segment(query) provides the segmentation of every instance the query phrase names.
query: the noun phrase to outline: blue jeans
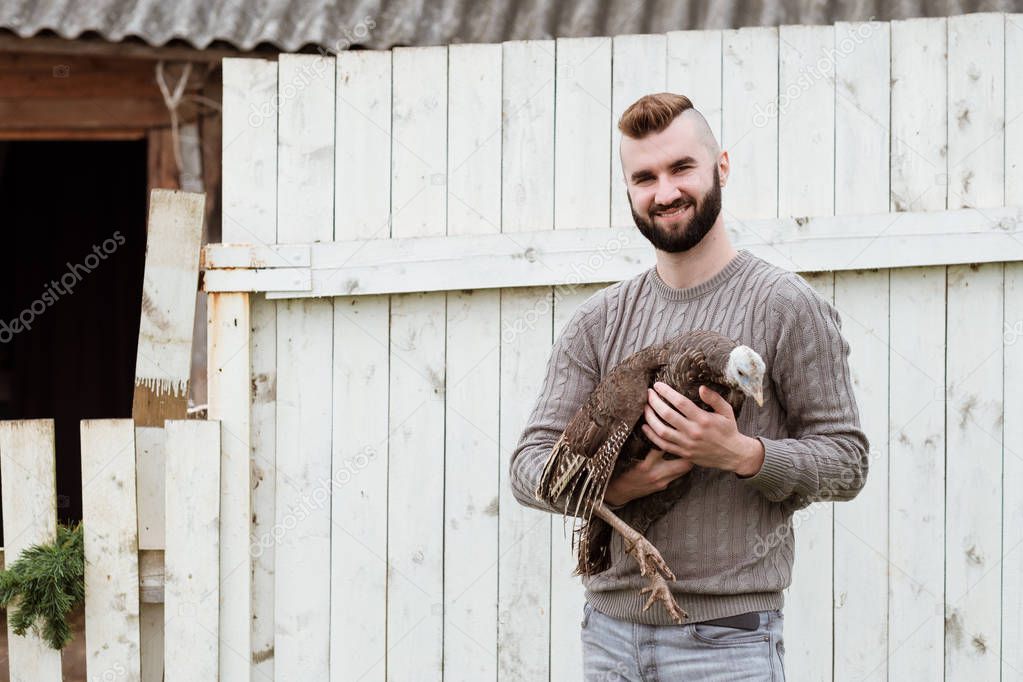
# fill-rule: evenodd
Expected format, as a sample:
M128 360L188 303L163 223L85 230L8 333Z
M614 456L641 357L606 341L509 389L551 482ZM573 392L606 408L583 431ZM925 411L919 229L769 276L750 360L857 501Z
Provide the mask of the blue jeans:
M707 681L736 682L740 681L783 682L783 616L779 610L760 611L760 627L755 631L697 623L659 626L630 623L607 616L585 603L582 623L583 670L585 682L666 682Z

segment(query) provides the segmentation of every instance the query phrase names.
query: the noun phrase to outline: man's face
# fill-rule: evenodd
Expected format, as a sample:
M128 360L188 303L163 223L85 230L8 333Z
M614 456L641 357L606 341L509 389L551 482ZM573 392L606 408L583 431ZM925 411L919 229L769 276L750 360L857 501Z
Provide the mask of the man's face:
M621 154L630 206L635 223L642 234L659 250L672 253L687 251L699 243L710 230L717 219L721 208L720 176L718 162L699 135L697 123L684 115L677 118L664 130L639 140L623 137Z

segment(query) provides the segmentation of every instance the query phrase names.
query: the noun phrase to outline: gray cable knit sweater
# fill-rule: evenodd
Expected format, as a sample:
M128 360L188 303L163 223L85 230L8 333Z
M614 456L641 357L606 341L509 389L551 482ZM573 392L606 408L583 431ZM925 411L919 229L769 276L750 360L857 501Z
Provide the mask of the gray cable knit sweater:
M790 584L794 555L792 513L818 500L851 500L866 483L869 444L860 426L848 364L849 346L842 336L839 313L800 277L742 250L710 280L689 288L675 289L665 283L653 267L636 277L604 288L580 305L553 346L542 389L510 463L510 482L516 499L524 505L560 514L561 510L539 503L532 494L550 449L580 405L604 375L629 354L690 329L713 329L755 349L766 362L763 408L748 399L738 421L739 432L762 440L766 456L760 473L746 479L722 470L696 467L689 473L693 483L668 514L654 523L647 534L678 578L670 587L692 622L757 610L781 609L784 589ZM611 568L583 580L587 599L597 611L628 621L651 624L672 624L666 610L657 605L644 612L640 589L647 584L632 557L624 554L621 537L614 533Z

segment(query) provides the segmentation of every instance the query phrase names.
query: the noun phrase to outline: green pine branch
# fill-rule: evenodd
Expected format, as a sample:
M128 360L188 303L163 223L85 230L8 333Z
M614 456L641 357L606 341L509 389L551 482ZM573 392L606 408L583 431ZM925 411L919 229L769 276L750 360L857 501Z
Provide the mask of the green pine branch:
M16 634L23 635L31 628L54 649L62 649L72 638L68 615L76 606L84 601L84 544L82 523L70 527L59 525L54 543L34 545L25 550L6 570L0 571L0 607L8 609L8 622Z

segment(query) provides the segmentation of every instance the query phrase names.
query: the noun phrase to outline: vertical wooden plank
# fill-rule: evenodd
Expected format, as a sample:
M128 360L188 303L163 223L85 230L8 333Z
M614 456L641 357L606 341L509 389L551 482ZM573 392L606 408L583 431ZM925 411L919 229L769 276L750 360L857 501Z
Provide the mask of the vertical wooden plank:
M443 495L436 494L444 488L445 298L445 293L394 295L391 303L388 498L388 557L390 568L388 584L388 655L387 676L389 680L440 680L442 663L443 587Z
M502 232L551 229L553 224L554 184L554 148L555 41L516 41L503 43L502 82L503 93L502 162Z
M501 209L500 199L502 128L502 53L499 45L452 45L449 50L447 157L447 189L448 193L447 234L452 235L496 233L500 231Z
M259 296L249 299L248 373L244 387L237 384L236 375L210 386L208 414L222 423L226 456L237 462L232 452L248 452L251 473L242 475L248 480L251 518L248 531L255 540L247 576L221 590L221 635L220 670L225 679L245 678L240 665L249 666L251 680L272 680L274 676L274 609L273 588L274 548L271 536L275 515L275 479L276 303ZM253 59L225 59L223 63L222 216L223 240L228 243L272 244L277 242L277 165L278 63ZM233 572L235 543L230 529L222 529L222 575L226 563ZM231 465L223 467L222 482L227 488L238 484ZM236 601L239 595L244 602L246 585L249 591L249 605ZM210 373L222 364L210 357Z
M556 47L556 97L554 203L554 226L572 228L607 225L611 203L610 192L620 186L610 184L604 170L609 168L610 146L609 121L611 117L611 39L603 37L558 39ZM574 172L558 171L570 165Z
M219 514L220 531L218 538L219 566L218 573L224 585L216 592L220 605L217 629L220 644L218 658L225 659L222 667L237 676L246 677L250 674L251 630L250 622L252 561L250 533L253 513L251 501L251 382L250 375L251 330L249 295L245 293L209 294L207 310L208 315L207 356L208 416L221 424L226 436L217 452L220 509Z
M335 198L334 205L336 232L335 240L388 238L391 195L391 167L390 160L392 117L391 85L392 55L390 51L346 51L338 55L336 83L337 101L336 105Z
M4 557L8 567L15 562L24 550L33 545L53 542L56 531L55 445L53 420L0 421L0 483L2 495L4 541ZM48 682L61 680L61 652L53 649L31 630L24 636L15 635L8 620L6 643L11 682Z
M139 550L164 550L165 528L165 508L163 504L165 485L164 433L162 428L150 427L136 427L136 473L139 525Z
M388 481L388 381L389 296L363 296L335 298L334 323L333 494L331 500L332 531L331 552L331 593L344 596L331 602L331 679L337 682L352 679L384 681L387 661L386 634L388 570L387 555Z
M393 296L391 301L388 498L388 557L389 565L387 631L388 650L387 679L441 680L443 658L443 564L444 496L435 494L444 487L445 296L444 292ZM392 236L403 237L444 234L446 230L447 126L447 48L402 48L393 52Z
M948 320L970 320L969 324L953 324L948 327L946 424L948 448L946 494L946 551L945 680L996 679L1000 672L1001 573L997 568L1001 555L1001 508L1002 454L1001 441L1002 399L1002 349L1003 277L1001 263L978 266L948 266Z
M216 421L168 420L166 424L166 506L168 517L165 557L165 679L169 682L219 679L219 562L221 443L221 425Z
M721 145L730 154L731 174L724 191L723 210L738 219L776 217L778 208L778 104L779 82L778 29L772 27L731 30L723 32L722 85L722 114Z
M1004 19L1003 14L979 13L948 18L948 208L1002 206L1004 198L1004 132L1005 82Z
M397 48L393 51L392 195L392 236L420 236L441 235L445 233L446 193L447 53L446 48Z
M722 31L692 30L668 32L667 37L667 62L666 85L669 91L687 96L706 119L719 143L722 139Z
M330 679L330 517L332 428L331 424L333 313L331 301L313 300L280 302L277 317L277 411L276 438L275 575L275 676L279 679ZM335 59L304 55L282 55L279 62L278 239L281 243L328 241L333 238Z
M834 61L834 28L821 26L784 26L779 29L778 139L779 159L778 183L779 215L831 215L834 210ZM811 513L804 514L795 532L795 557L791 585L786 594L786 665L788 674L799 680L831 680L833 676L833 610L824 605L833 604L833 502L819 502L810 507Z
M1023 641L1023 582L1015 578L1023 574L1023 526L1016 521L1023 517L1023 490L1017 485L1006 485L1003 490L1002 535L1002 600L1001 605L1002 653L1001 673L1003 681L1023 671L1023 648L1012 646L1013 642ZM1020 414L1023 408L1023 344L1018 343L1023 333L1023 263L1005 263L1005 277L1003 325L1004 381L1004 414L1010 415ZM1005 84L1005 204L1020 205L1023 201L1023 82L1018 78L1007 78ZM1016 419L1006 419L1003 423L1004 466L1003 481L1023 481L1023 423ZM1014 65L1023 62L1023 14L1006 14L1005 19L1005 63Z
M551 680L575 680L583 678L580 627L585 591L578 576L573 575L576 564L576 557L572 547L572 520L551 515ZM604 285L591 285L562 286L554 288L553 331L552 341L562 333L564 326L581 303Z
M889 271L836 272L836 306L843 318L843 332L852 349L849 362L862 427L871 445L869 471L865 487L854 500L834 506L834 639L836 680L887 680L887 670L862 652L888 652L888 491ZM890 39L888 23L873 22L835 25L835 214L888 212L889 205L889 181Z
M171 190L154 189L150 195L143 303L135 375L136 386L132 414L138 426L161 426L168 413L185 417L191 361L191 351L205 195Z
M138 539L136 507L136 480L134 423L127 420L84 420L81 424L81 451L83 498L85 573L86 666L89 677L101 679L105 676L137 682L140 678L140 657Z
M552 639L550 613L552 596L550 586L551 527L552 517L549 513L524 507L515 500L508 484L502 484L500 492L499 635L499 680L527 681L552 679L549 658ZM552 322L552 295L549 286L501 290L501 329L514 331L502 334L500 367L501 403L500 428L501 474L507 476L510 458L528 418L529 411L540 390L546 361L550 353ZM578 638L578 621L573 628Z
M510 459L539 388L542 369L549 353L552 318L550 288L501 290L500 421L499 559L498 572L498 679L531 681L551 679L550 515L518 504L506 480ZM554 159L555 103L554 99L555 45L550 41L504 43L504 148L502 166L502 233L553 228L554 224Z
M497 676L497 598L499 467L499 377L500 291L494 290L447 292L447 383L445 395L444 658L444 676L449 679L495 680ZM499 233L501 206L502 51L499 45L454 45L449 48L448 201L448 235Z
M335 682L351 679L383 681L386 673L388 410L388 381L389 296L341 297L334 300L334 351L333 464L331 592L347 596L331 602L331 676ZM337 80L337 122L335 239L389 237L391 169L391 52L342 52L339 57Z
M945 680L997 679L1001 671L1001 561L1003 374L1003 266L999 262L980 266L962 265L948 267L948 319L971 322L948 326L946 427L948 443L946 498L946 585ZM1001 14L972 14L948 19L948 208L1000 206L1004 198L1004 109L1005 103L1004 20Z
M499 378L500 290L477 290L468 292L449 292L447 308L448 384L446 395L445 556L444 594L445 598L444 664L445 678L495 680L497 676L499 458Z
M942 679L944 650L945 440L945 267L897 269L891 272L890 317L890 402L889 585L889 656L870 655L876 666L888 667L888 680L915 678ZM946 145L946 19L924 19L891 22L891 211L945 209Z
M667 79L667 39L665 35L626 35L613 37L611 101L611 147L609 156L611 184L611 213L610 224L615 227L633 227L635 223L632 217L619 152L622 135L617 126L617 122L627 107L644 95L665 92ZM577 172L576 176L586 178L595 184L589 173ZM588 147L595 147L595 140L590 139ZM591 104L592 110L602 109ZM603 221L593 226L603 226ZM578 168L594 168L587 165ZM570 157L569 162L578 161Z

